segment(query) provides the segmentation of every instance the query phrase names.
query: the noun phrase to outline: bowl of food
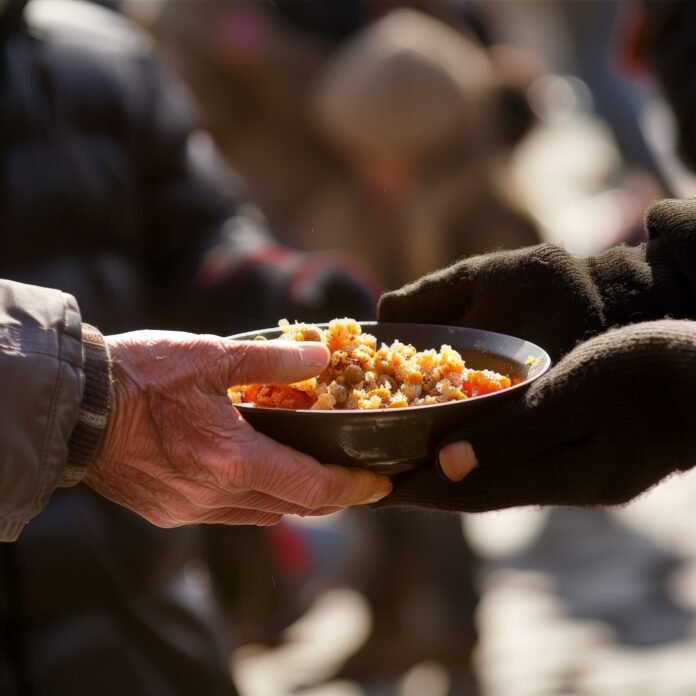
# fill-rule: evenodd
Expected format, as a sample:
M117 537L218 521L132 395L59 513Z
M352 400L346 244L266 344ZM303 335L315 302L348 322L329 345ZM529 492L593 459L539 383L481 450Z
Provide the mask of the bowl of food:
M442 441L465 425L473 428L478 420L493 419L503 402L521 397L528 386L551 366L550 357L542 348L524 339L471 328L425 324L358 322L351 319L337 319L324 325L292 324L281 320L278 327L231 336L238 340L313 340L325 342L331 352L330 366L317 378L290 385L233 385L228 392L234 405L254 428L277 440L327 463L363 467L379 473L395 474L432 462Z

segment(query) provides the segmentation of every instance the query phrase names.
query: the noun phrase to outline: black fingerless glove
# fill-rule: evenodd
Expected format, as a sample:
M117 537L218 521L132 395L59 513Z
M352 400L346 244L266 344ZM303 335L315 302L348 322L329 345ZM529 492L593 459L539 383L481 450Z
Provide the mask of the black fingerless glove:
M524 398L507 404L487 422L476 421L461 428L449 441L467 440L473 445L479 465L460 483L450 482L438 471L437 463L395 476L393 493L375 507L412 507L473 512L531 505L610 505L624 503L675 471L688 469L696 463L696 321L661 320L611 330L580 345L530 387Z
M514 335L540 344L556 359L571 349L577 343L613 326L667 317L696 318L696 199L659 201L649 210L646 219L649 241L638 247L618 247L590 259L575 258L558 246L546 244L513 251L504 251L468 258L381 297L378 313L380 321L402 321L462 325Z

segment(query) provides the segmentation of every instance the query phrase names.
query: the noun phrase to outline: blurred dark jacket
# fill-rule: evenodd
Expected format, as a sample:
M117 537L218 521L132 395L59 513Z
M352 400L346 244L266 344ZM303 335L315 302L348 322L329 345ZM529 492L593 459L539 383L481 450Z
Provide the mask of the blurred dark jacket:
M234 179L224 191L212 179L209 143L196 132L188 98L155 59L149 38L117 15L99 7L69 0L10 0L0 5L0 231L2 238L0 277L59 288L77 297L84 319L108 333L156 326L222 334L275 324L283 317L313 321L349 313L369 318L374 311L374 294L349 262L339 257L302 255L274 241L256 212L234 200ZM27 526L18 542L0 547L0 695L5 696L153 696L229 696L236 693L229 675L229 636L210 592L210 560L204 552L218 528L159 529L80 486L55 493L45 511ZM245 561L224 553L224 543L215 560L229 579Z

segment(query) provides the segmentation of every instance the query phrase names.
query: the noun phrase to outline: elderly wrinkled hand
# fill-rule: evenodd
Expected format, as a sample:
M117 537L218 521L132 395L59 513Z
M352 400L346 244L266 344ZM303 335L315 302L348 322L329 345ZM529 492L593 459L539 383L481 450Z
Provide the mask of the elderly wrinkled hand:
M112 410L100 450L84 480L101 495L134 511L161 528L197 523L273 525L285 514L314 515L326 514L348 506L375 502L391 492L390 479L364 470L324 465L255 431L233 407L225 392L230 385L249 383L289 383L315 376L327 365L329 356L326 347L317 343L273 342L234 342L217 337L165 331L140 331L106 338L113 363L113 387Z

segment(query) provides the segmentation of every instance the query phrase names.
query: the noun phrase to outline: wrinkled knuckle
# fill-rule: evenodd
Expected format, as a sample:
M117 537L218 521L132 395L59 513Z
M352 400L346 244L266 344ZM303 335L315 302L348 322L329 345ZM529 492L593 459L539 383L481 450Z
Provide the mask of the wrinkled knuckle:
M252 347L247 343L240 341L232 345L221 342L220 365L224 365L224 369L227 374L229 381L238 384L243 384L248 372L248 366L250 362L250 354Z
M250 463L253 459L253 453L249 454L245 445L241 444L237 447L235 455L228 460L226 464L223 480L219 481L219 485L225 489L236 488L254 488L254 480L256 475L253 467Z
M217 507L222 501L222 493L218 490L207 488L198 488L190 493L190 499L192 503L202 508L210 508Z

